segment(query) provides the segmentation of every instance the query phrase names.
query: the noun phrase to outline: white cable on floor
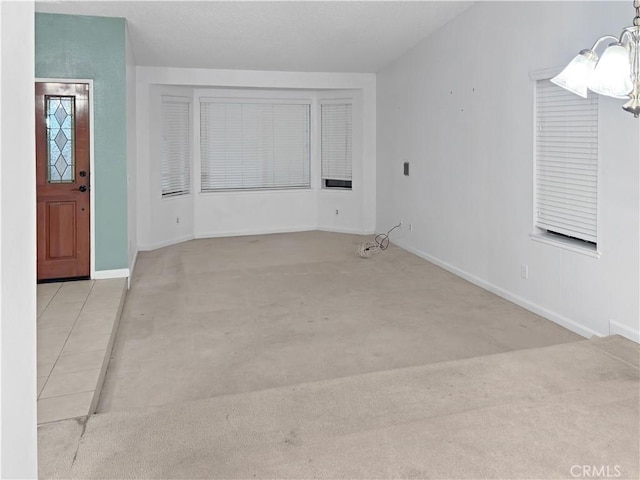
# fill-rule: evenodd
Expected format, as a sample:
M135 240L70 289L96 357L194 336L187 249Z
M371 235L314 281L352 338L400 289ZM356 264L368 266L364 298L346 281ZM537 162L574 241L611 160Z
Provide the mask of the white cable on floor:
M375 236L373 242L366 242L360 245L357 250L357 254L362 258L369 258L375 253L380 250L386 250L390 244L389 237L390 233L397 228L401 227L401 222L392 228L386 233L381 233Z
M357 252L358 255L363 258L370 258L374 252L378 250L379 249L378 245L374 242L367 242L360 245L359 246Z

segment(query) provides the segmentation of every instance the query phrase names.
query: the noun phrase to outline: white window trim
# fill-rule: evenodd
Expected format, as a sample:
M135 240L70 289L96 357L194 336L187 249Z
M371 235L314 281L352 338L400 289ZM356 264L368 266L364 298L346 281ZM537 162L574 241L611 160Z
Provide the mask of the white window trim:
M170 95L160 94L160 115L162 115L162 104L165 100L171 102L187 103L189 107L188 127L190 147L190 155L188 160L189 176L188 192L165 195L162 191L162 160L160 156L159 170L160 182L160 195L162 201L169 201L178 198L182 199L191 197L193 196L194 178L194 164L193 121L194 117L193 106L193 102L191 97L175 95ZM162 135L162 124L163 120L161 117L160 122L160 135ZM162 150L158 153L162 156Z
M325 190L339 192L344 192L348 193L353 191L354 175L354 150L356 147L355 143L354 121L356 117L356 105L353 97L348 96L344 97L336 97L319 99L318 106L317 124L318 136L318 143L320 170L320 189ZM350 188L336 187L329 187L325 186L324 177L322 173L323 164L322 161L322 105L343 105L347 104L351 106L352 137L351 142L352 142L351 165L351 180L352 184Z
M541 230L534 227L537 231L530 233L531 240L544 244L549 245L580 254L595 258L600 258L601 252L594 246L580 245L579 240L573 240L569 238L558 237L547 232Z
M197 119L198 127L194 132L194 143L197 147L194 155L195 161L193 178L196 182L197 194L204 196L248 194L260 194L308 191L313 189L314 165L316 161L314 145L315 140L314 121L317 102L314 94L310 95L308 91L301 92L298 96L295 91L275 89L267 92L263 89L253 89L243 90L222 88L220 89L203 89L194 91L195 108L192 118ZM270 104L275 102L283 104L304 105L309 105L309 181L308 185L246 188L235 188L212 190L202 190L202 159L200 129L201 131L201 113L200 109L201 103L231 103L229 102L248 103L259 103Z
M362 91L358 89L321 90L317 90L317 111L314 117L317 127L314 131L317 135L313 150L316 160L317 169L314 186L322 196L329 196L338 198L342 196L357 195L363 187L361 183L363 176L363 145L363 108ZM321 167L321 153L320 140L321 130L320 126L321 116L320 103L328 103L332 101L339 103L349 102L352 106L352 133L353 137L352 144L352 189L342 188L327 188L323 186Z
M531 240L537 242L594 258L599 259L601 255L601 251L602 245L600 220L597 224L596 236L597 240L595 245L587 244L577 239L565 238L544 231L537 226L535 221L537 200L536 175L537 160L536 155L536 134L535 129L537 121L536 117L537 113L536 104L537 97L536 88L536 81L543 80L552 78L561 72L564 67L551 67L530 72L529 77L532 82L533 93L532 104L532 124L534 128L532 132L532 169L533 191L532 214L531 220L532 224L532 230L529 236ZM601 175L601 149L600 142L598 142L598 156L597 173L598 183L600 183ZM597 218L601 219L601 203L598 196L597 207ZM600 122L600 109L598 109L598 118Z

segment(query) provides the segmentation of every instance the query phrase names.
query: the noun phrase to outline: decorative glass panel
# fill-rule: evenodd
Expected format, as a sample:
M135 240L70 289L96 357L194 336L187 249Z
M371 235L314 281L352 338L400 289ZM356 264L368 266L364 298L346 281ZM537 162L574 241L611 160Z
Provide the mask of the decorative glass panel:
M47 160L48 167L47 182L52 183L71 183L75 181L74 149L74 126L75 122L74 113L74 97L54 96L46 96L47 143L48 147Z

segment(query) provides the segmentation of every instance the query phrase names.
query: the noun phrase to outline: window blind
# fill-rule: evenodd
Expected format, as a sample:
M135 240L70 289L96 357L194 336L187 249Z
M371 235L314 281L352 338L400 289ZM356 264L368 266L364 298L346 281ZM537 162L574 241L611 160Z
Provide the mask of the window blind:
M167 97L163 97L161 101L162 133L161 162L161 179L162 197L186 194L190 193L190 164L191 154L189 125L190 121L190 102Z
M201 191L211 191L231 189L293 188L310 187L310 104L270 102L264 103L248 100L218 101L202 99L200 104L201 118Z
M335 180L352 181L352 103L323 103L321 107L321 167L323 180Z
M585 99L563 89L546 80L537 80L536 88L536 226L542 229L593 243L597 243L598 164L598 105L597 94Z

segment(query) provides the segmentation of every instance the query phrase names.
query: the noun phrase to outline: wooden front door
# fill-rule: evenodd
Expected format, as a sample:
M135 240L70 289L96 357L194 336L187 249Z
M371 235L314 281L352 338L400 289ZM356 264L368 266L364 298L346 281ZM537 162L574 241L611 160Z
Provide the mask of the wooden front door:
M45 83L35 83L35 113L37 197L37 277L39 281L55 279L89 277L90 273L90 208L89 89L89 84Z

